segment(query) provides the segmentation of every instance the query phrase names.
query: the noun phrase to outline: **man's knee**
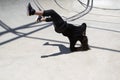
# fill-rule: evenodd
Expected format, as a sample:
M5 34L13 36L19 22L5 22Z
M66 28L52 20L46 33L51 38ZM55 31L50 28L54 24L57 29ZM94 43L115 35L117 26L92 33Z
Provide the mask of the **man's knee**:
M51 9L48 11L52 14L56 13L55 10Z
M45 10L43 14L43 16L52 16L56 14L56 12L52 9L48 9L50 10Z

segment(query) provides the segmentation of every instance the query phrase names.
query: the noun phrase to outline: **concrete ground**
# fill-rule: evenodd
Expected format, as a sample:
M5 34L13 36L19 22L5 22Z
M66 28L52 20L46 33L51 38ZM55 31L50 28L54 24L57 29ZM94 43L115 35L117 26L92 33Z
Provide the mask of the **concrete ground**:
M61 34L57 34L54 30L54 27L49 23L41 22L43 23L35 23L35 18L36 20L37 16L30 16L30 17L26 15L26 7L29 1L30 3L31 1L32 6L36 9L38 10L33 1L34 0L0 0L0 80L120 80L120 5L117 3L120 3L120 0L94 0L94 8L86 15L74 21L69 21L69 23L72 23L76 25L80 25L81 23L86 22L88 26L87 30L87 34L89 39L89 43L91 50L87 51L73 52L72 54L69 50L69 43L68 39ZM74 15L83 10L84 10L84 7L76 0L38 0L43 8L46 9L53 9L57 11L61 16L70 17ZM85 3L86 3L87 0L80 0ZM41 57L44 56L49 56L45 58ZM57 1L58 5L54 2Z

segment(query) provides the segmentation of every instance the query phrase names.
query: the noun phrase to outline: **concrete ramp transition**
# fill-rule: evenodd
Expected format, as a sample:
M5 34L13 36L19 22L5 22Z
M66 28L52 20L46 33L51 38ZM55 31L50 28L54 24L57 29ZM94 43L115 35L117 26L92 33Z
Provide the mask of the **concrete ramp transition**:
M0 76L0 80L119 80L120 68L120 12L120 0L0 0ZM73 52L71 53L69 49L69 42L67 38L62 35L55 32L52 23L43 22L39 23L34 22L38 16L27 16L26 12L26 8L29 1L37 11L42 10L53 9L57 12L62 16L64 20L75 25L81 25L83 22L88 24L87 35L89 40L90 50L86 51ZM76 46L81 44L78 42Z

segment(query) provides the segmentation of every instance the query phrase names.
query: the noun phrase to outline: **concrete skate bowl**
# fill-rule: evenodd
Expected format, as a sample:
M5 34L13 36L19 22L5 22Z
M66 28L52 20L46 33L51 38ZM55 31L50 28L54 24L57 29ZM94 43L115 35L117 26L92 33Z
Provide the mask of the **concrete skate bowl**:
M0 0L0 76L0 80L75 80L120 80L120 75L119 77L120 71L120 11L119 0L93 0L93 5L91 8L91 2L88 9L87 6L88 0L40 0L36 1L36 3L32 0ZM35 23L35 21L38 16L26 16L26 8L29 2L30 2L35 9L39 12L39 6L42 10L53 9L56 11L67 21L74 24L79 24L86 22L88 26L87 30L87 34L91 50L87 51L74 52L69 54L66 47L70 46L69 45L68 39L61 35L54 32L53 28L52 23ZM63 53L58 54L60 52L60 47L63 48ZM40 58L45 55L50 56L46 58ZM63 54L64 52L68 54ZM38 5L37 8L36 4Z
M114 25L120 24L119 20L117 19L115 20L111 18L116 18L120 17L119 15L120 9L120 7L118 3L120 2L120 1L116 0L115 1L109 0L103 1L105 0L98 1L100 0L47 0L43 1L39 0L33 0L32 2L36 8L36 9L40 10L53 9L59 13L60 13L60 14L65 20L69 22L77 20L81 20L81 22L90 22L91 25L91 22L95 22L96 24L96 22L100 24L104 24L106 23ZM114 28L114 30L111 26L109 29L105 29L109 31L119 32L119 27ZM101 17L102 15L102 19L100 18L101 19L94 19L95 16L97 18L97 16ZM77 22L78 21L74 22L79 25L80 22L79 21ZM98 26L96 29L99 28ZM110 20L112 21L109 21Z
M18 35L18 37L13 38L8 40L7 41L5 36L5 39L0 44L1 45L5 44L12 41L22 37L28 35L52 25L52 23L39 23L40 28L37 27L32 30L26 34L23 33L27 33L23 31L31 27L31 25L36 26L36 23L32 21L34 21L35 16L28 18L30 17L26 16L26 6L28 5L29 1L35 9L39 11L40 9L42 10L53 9L61 15L66 21L70 22L74 21L73 23L80 25L82 22L86 22L88 24L88 28L93 28L91 29L97 30L113 32L120 33L120 26L119 28L120 22L120 17L119 15L120 11L119 9L120 7L117 0L111 1L113 0L105 0L107 1L101 0L102 1L96 0L30 0L20 1L10 0L12 1L6 0L1 0L0 3L0 9L1 13L0 16L1 20L0 23L2 27L0 27L1 32L0 34L3 38L3 35L10 32L13 34ZM93 33L88 31L89 34ZM14 37L14 35L12 36ZM91 36L90 34L89 36ZM26 24L27 23L29 24Z
M1 31L0 35L2 36L3 35L11 32L11 33L19 36L19 37L16 37L12 39L8 40L5 39L5 41L1 42L0 45L2 45L12 41L19 38L20 37L24 36L27 34L20 33L22 31L23 33L23 29L27 28L31 25L35 25L37 23L33 22L30 21L32 21L32 19L28 18L25 13L26 13L26 8L29 2L32 4L33 8L37 9L35 10L40 10L53 9L59 13L61 13L61 17L62 15L64 19L68 21L73 21L85 15L90 12L91 8L92 10L93 0L90 0L86 1L86 7L84 7L82 6L80 1L78 0L70 0L72 1L67 0L63 0L59 1L55 0L34 0L18 1L10 0L12 1L5 0L1 0L0 6L1 14L0 18L1 18L0 22L1 28L0 26L1 30ZM42 24L42 26L40 25L38 26L45 27L43 26L48 26L52 25L52 23L48 23L46 24ZM23 25L16 28L16 26L21 25L21 24L25 24L26 25ZM37 31L35 30L36 31L32 31L29 33ZM19 33L17 30L21 31ZM67 6L66 4L67 2ZM76 7L76 11L75 9ZM31 22L30 24L29 22L30 22ZM25 23L27 23L29 24L27 24Z
M84 3L83 3L79 0L47 0L43 1L39 0L33 0L32 3L40 10L53 9L62 15L64 15L63 18L64 18L68 21L73 21L80 18L81 17L87 14L91 11L93 4L93 0L88 0Z
M52 9L56 10L56 11L62 15L66 15L65 18L66 16L68 21L70 20L72 21L82 17L87 14L92 10L92 8L96 9L105 10L111 10L115 11L118 10L118 11L120 10L119 1L115 0L116 1L109 0L103 1L105 0L98 1L100 0L47 0L43 1L39 0L32 0L33 4L35 4L35 5L39 10ZM94 3L94 7L93 5Z

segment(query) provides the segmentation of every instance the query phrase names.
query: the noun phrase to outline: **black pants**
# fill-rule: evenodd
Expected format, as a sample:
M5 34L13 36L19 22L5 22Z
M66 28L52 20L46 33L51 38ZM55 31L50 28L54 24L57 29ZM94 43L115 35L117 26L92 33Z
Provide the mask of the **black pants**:
M56 32L61 33L65 36L67 36L70 42L70 50L73 51L77 51L77 49L75 47L76 42L78 41L82 42L83 37L82 34L84 30L85 32L86 27L79 25L81 26L75 26L72 24L70 24L63 20L59 14L58 14L53 10L45 10L43 14L43 16L50 16L50 18L45 19L48 21L53 21L53 22L55 29Z
M45 10L43 14L43 16L51 16L45 20L48 21L53 21L54 26L55 30L57 33L61 33L65 31L67 27L67 25L66 21L63 20L62 17L53 10L52 9L50 10Z

